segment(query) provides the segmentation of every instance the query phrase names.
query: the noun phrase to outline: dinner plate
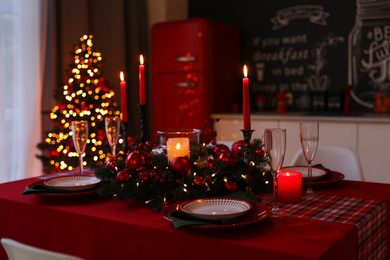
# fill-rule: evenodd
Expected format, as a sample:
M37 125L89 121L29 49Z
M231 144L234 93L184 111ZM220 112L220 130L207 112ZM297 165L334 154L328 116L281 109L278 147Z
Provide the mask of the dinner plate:
M303 180L308 178L308 166L288 166L286 167L282 167L281 171L294 171L301 172ZM313 180L322 178L328 173L325 169L317 167L312 167L312 178Z
M268 218L270 214L268 207L262 203L256 202L252 202L253 207L251 211L235 223L220 225L196 225L188 227L192 229L211 230L217 230L234 229L248 226L262 221ZM172 221L169 217L169 213L176 210L180 210L180 205L184 202L176 202L178 203L173 203L166 206L162 209L162 214L165 219Z
M180 209L184 212L200 219L214 220L219 219L229 219L237 217L242 215L246 213L252 209L252 204L244 200L237 199L231 198L206 198L204 199L200 199L188 201L185 202L180 205Z
M65 176L55 177L44 181L44 184L48 186L57 188L62 190L71 191L79 191L86 190L94 186L95 186L102 181L98 178L93 176L77 175L72 175L70 176Z
M316 187L325 186L332 184L342 181L345 177L345 175L339 172L335 171L331 171L331 172L324 176L325 177L317 181L313 181L312 184L312 186L318 186ZM306 185L308 184L307 181L303 181L302 185Z
M70 191L47 193L33 193L33 195L35 195L39 197L47 198L60 199L65 199L74 198L85 197L93 195L97 195L97 190L93 188L89 189L91 190L77 191ZM40 181L33 182L26 186L26 189L32 188L36 185L45 185L43 180L38 180Z

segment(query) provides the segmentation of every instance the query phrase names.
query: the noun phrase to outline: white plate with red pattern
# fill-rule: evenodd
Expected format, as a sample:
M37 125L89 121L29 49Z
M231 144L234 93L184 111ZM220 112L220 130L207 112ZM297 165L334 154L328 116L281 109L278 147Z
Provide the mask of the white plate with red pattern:
M71 176L65 176L55 177L44 181L44 184L48 186L54 187L59 189L71 191L78 191L85 190L91 188L95 186L102 181L98 178L93 176L77 175L73 175Z
M304 180L308 178L308 166L285 166L287 167L282 167L281 171L296 171L301 173ZM317 167L312 167L312 180L314 180L322 178L329 173L325 169Z
M251 203L247 201L238 199L228 198L206 198L204 199L200 199L183 202L180 206L180 209L184 212L198 218L203 219L213 220L220 219L229 219L233 218L238 217L250 211L253 207Z

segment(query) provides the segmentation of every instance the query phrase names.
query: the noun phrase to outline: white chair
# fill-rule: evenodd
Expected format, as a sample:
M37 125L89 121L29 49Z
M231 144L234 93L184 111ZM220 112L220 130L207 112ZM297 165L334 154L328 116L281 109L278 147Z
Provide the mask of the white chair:
M60 253L58 253L38 248L23 244L14 240L7 238L1 238L1 242L10 260L82 260L82 258L77 257Z
M337 171L344 174L346 180L364 181L364 177L359 156L355 151L351 149L346 147L332 146L318 146L313 165L317 164L321 164L325 167L331 170ZM294 157L291 162L291 166L298 165L307 165L307 162L305 158L301 149L296 152Z
M236 141L217 141L217 144L223 144L227 146L227 148L228 146L230 150L231 149L233 145L235 142Z

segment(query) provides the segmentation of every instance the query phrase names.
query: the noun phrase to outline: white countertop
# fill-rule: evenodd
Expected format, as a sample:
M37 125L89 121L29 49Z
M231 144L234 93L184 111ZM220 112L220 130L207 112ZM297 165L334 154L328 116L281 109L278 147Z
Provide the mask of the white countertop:
M339 122L362 123L377 123L390 124L390 114L384 114L362 113L353 113L350 115L345 115L341 113L308 113L290 112L283 114L279 114L272 112L259 112L255 113L251 113L251 120L271 120L294 121L310 121L315 120L319 122ZM212 114L213 118L237 119L241 119L243 118L242 114Z

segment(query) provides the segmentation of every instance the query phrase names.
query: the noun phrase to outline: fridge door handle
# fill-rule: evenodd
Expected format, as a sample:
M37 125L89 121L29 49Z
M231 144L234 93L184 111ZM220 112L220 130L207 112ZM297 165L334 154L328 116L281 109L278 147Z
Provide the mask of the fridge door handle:
M194 87L198 84L194 82L177 82L173 84L175 85L174 86L178 87L182 87L186 88L190 87Z
M194 56L180 56L182 57L178 57L174 58L174 61L181 62L192 62L196 61L196 57Z

